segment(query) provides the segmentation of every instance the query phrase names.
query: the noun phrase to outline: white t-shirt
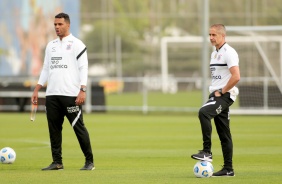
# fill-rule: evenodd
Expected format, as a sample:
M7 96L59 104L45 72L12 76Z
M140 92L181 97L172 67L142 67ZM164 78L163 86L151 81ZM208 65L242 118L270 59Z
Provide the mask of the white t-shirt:
M223 88L227 83L231 77L231 72L230 74L229 68L233 67L234 66L239 66L239 58L237 52L230 46L226 43L218 50L219 51L214 50L211 55L210 65L211 77L212 81L210 86L209 89L210 93L211 93L216 90ZM230 98L234 101L236 100L236 97L239 93L239 89L235 86L227 92L231 93L230 94Z
M78 39L71 34L61 40L58 38L48 43L45 51L45 55L43 67L42 71L39 78L38 84L43 85L47 82L46 96L54 95L71 96L77 96L79 92L81 84L86 86L87 82L88 72L88 60L87 56L86 47L81 40Z

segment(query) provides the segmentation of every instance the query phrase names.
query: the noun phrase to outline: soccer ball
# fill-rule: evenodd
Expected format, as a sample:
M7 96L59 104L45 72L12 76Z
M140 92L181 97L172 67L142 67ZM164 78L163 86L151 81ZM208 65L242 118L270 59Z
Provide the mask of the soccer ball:
M10 164L14 163L14 162L16 158L16 154L15 152L12 148L8 147L4 147L6 148L1 149L0 154L0 159L1 163L6 164Z
M213 176L212 175L214 170L212 165L211 162L203 161L198 161L194 166L193 171L195 176L199 178L204 178Z

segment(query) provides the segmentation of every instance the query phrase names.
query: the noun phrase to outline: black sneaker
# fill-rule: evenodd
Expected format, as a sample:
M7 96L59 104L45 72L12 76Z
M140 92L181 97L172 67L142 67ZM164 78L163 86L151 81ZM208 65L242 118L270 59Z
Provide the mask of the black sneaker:
M222 168L220 171L213 173L212 177L234 177L235 175L234 170L229 170L225 168Z
M211 162L212 162L212 154L210 153L205 152L202 150L200 150L199 153L191 155L191 158L198 160L206 161Z
M85 165L79 170L94 170L95 168L93 163L91 162L86 162Z
M63 170L64 168L63 164L59 164L55 162L52 162L48 167L42 168L42 171L49 170Z

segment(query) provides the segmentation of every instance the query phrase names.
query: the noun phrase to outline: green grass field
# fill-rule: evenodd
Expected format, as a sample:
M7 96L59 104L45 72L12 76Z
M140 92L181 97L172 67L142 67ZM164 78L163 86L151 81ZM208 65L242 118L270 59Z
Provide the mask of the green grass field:
M149 91L147 95L147 105L149 106L162 107L189 107L198 109L202 104L202 91L196 90L194 91L182 91L178 92L175 94L165 94L161 92L159 92ZM142 106L143 104L143 94L141 93L122 93L120 94L106 94L106 101L107 105L114 106ZM234 104L233 103L232 108L238 108L239 104L239 100L236 100Z
M196 161L189 157L194 153L202 146L200 128L196 114L176 113L169 114L153 113L146 115L139 113L107 113L85 114L84 118L91 137L95 161L96 171L79 171L84 163L84 158L80 149L74 133L69 123L65 121L63 133L63 160L65 169L61 171L41 171L41 168L51 164L51 157L47 125L44 113L38 113L35 122L30 122L28 113L2 113L0 115L1 122L0 131L0 148L8 146L14 148L17 154L17 158L15 164L0 164L0 183L18 184L83 183L109 184L113 183L132 184L183 184L199 184L203 183L216 184L224 183L239 184L272 184L282 183L282 159L281 155L282 151L282 125L280 116L231 116L231 125L234 142L234 166L236 177L228 178L195 178L192 170ZM220 144L214 128L213 137L213 165L216 171L221 169L222 159Z

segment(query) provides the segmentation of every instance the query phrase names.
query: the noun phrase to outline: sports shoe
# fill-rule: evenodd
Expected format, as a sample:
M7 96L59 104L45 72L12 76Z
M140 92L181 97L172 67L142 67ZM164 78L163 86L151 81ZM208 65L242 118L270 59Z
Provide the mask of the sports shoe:
M64 168L63 164L59 164L55 162L52 162L48 167L42 168L42 171L49 170L63 170Z
M199 150L199 153L191 155L191 158L198 160L206 161L211 162L212 162L212 153L209 153L202 150Z
M79 170L94 170L95 168L93 163L91 162L86 162L85 165Z
M220 171L213 173L212 177L234 177L235 175L234 170L229 170L225 168L222 168Z

